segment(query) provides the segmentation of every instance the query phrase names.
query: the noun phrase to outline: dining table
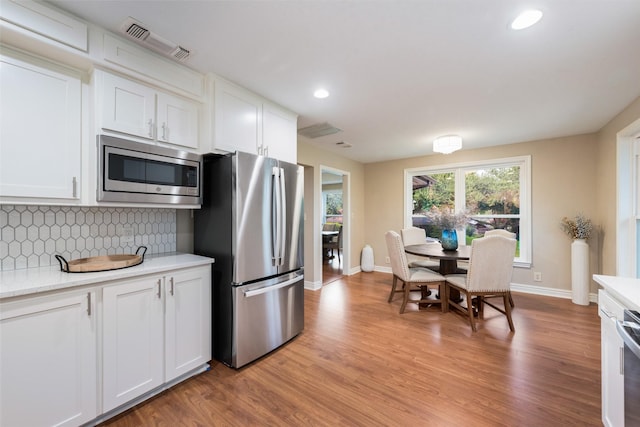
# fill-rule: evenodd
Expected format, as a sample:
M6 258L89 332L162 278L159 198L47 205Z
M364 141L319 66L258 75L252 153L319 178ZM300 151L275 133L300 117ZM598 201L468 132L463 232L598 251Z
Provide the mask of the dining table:
M424 243L426 244L408 245L404 247L406 253L410 254L439 260L439 268L438 273L444 276L451 274L465 274L467 271L459 269L457 264L458 260L469 260L471 255L471 246L462 245L455 250L444 250L440 243ZM457 289L450 288L450 299L454 301L461 301L460 293Z

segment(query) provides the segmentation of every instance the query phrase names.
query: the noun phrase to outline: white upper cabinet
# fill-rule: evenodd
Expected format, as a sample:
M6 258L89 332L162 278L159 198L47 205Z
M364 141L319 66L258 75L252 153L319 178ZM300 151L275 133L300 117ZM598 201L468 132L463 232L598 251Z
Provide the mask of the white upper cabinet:
M297 161L297 115L268 102L263 103L263 154L267 156L275 158L295 164Z
M199 106L197 102L167 93L146 85L105 72L96 71L99 88L98 93L101 98L100 128L104 130L122 133L152 141L158 141L198 150L199 120Z
M275 158L293 163L297 162L297 119L296 115L241 87L217 77L211 77L213 96L212 114L213 140L209 151L221 151L226 152L243 151Z
M233 152L237 150L256 154L262 142L261 127L261 115L262 104L261 99L240 87L221 80L216 80L214 90L214 148L218 150Z
M197 149L198 148L199 114L199 109L197 104L191 101L163 93L157 93L157 139L160 141Z
M16 25L55 41L82 51L87 51L88 39L88 32L87 25L80 21L38 2L30 0L4 0L0 9L0 18L5 21Z
M82 104L81 99L82 87L80 74L68 69L6 49L0 57L0 167L0 201L29 202L36 198L45 203L78 203L80 193Z

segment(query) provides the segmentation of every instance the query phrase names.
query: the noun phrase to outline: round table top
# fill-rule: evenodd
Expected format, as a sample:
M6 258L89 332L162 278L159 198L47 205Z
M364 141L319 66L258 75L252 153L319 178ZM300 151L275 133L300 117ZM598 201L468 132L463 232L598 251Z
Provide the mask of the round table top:
M427 244L409 245L404 247L406 253L415 255L448 260L469 260L471 253L471 246L459 246L456 251L443 251L441 244L430 243L432 244Z

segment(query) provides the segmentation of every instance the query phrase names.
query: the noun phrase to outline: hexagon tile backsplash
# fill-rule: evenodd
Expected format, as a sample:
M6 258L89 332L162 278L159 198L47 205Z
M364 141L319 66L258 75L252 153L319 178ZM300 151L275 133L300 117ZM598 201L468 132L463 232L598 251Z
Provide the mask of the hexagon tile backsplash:
M147 247L147 254L171 252L176 251L176 209L160 209L44 206L3 205L0 208L0 270L4 271L44 266L57 265L56 254L61 255L68 260L94 256L133 253L142 245Z

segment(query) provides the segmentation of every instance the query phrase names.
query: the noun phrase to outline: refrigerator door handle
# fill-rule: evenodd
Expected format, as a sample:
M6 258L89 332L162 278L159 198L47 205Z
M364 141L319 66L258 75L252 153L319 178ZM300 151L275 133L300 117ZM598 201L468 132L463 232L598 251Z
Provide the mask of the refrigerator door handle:
M286 241L287 219L286 215L287 209L286 190L286 186L285 173L283 168L280 168L280 177L281 209L280 235L281 243L279 257L280 261L279 265L284 265L284 258L286 251Z
M300 281L300 277L298 275L297 277L278 284L271 286L266 286L258 289L243 291L244 297L248 298L269 292L286 287L292 284Z
M272 190L275 196L275 200L272 206L272 228L271 232L272 238L272 265L281 265L281 245L282 247L280 226L281 222L282 211L280 177L280 168L276 167L272 167ZM273 210L275 210L275 221L274 218L274 214Z

